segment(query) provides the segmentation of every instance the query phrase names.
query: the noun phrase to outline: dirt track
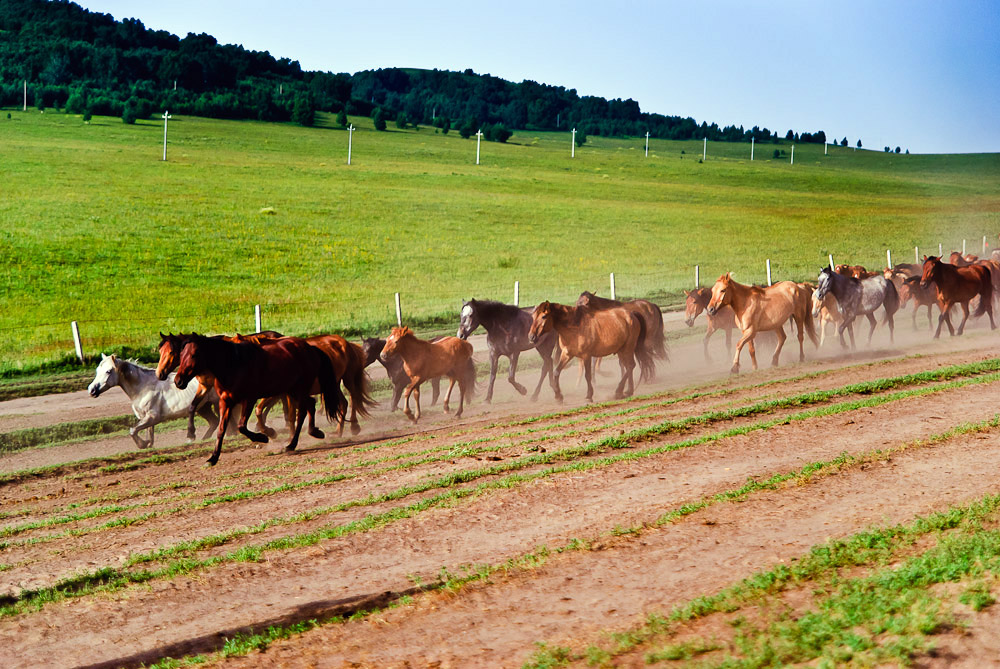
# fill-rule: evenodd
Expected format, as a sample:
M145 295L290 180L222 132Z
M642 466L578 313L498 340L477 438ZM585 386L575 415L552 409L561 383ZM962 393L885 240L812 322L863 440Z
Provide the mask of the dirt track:
M91 594L0 619L0 640L16 666L132 665L214 649L238 632L389 605L410 593L415 602L355 621L328 625L270 647L266 660L270 666L521 666L539 641L585 645L606 630L625 630L651 611L663 611L805 552L816 543L999 492L1000 448L996 432L951 438L932 446L911 448L882 463L712 506L654 530L618 536L614 529L647 524L682 505L814 462L907 444L998 413L996 380L934 389L935 383L914 384L929 393L824 415L808 414L813 405L787 405L738 417L718 416L613 447L600 447L601 439L685 418L850 384L994 358L999 335L974 328L965 337L931 343L901 318L895 346L877 338L876 347L842 359L831 343L818 354L807 346L807 361L730 378L720 335L713 344L714 364L703 363L699 336L683 336L672 345L672 363L661 364L659 386L639 388L645 397L608 406L580 407L574 372L564 374L565 405L527 404L500 379L493 407L479 403L457 424L434 407L418 431L396 414L376 413L358 439L308 440L295 455L251 447L243 439L227 442L219 466L206 469L204 448L190 454L179 433L157 434L157 448L170 462L142 462L147 453L125 455L128 466L102 472L102 460L0 486L2 540L0 594L14 602L70 576L109 567L137 570L176 566L181 557L222 559L191 572L103 594ZM0 431L127 412L112 396L94 401L75 395L0 403ZM455 593L416 593L416 584L436 582L443 568L458 576L470 565L498 565L544 546L553 551L575 539L593 542L595 548L552 554L542 567L499 574ZM116 438L13 453L0 459L4 472L132 451L131 438ZM213 542L128 564L136 556L208 536ZM988 658L989 644L954 644L957 659ZM233 553L284 539L299 541L293 548L272 543L253 561L234 559ZM784 417L791 421L731 437L723 432ZM334 538L302 538L335 527L349 528ZM846 393L816 407L871 397ZM259 654L223 664L260 666ZM601 376L598 400L611 391L613 379ZM797 357L789 341L782 360ZM592 450L560 454L585 444ZM371 529L351 524L379 520ZM673 451L665 447L703 439ZM667 328L683 328L673 316ZM631 453L635 459L604 460Z

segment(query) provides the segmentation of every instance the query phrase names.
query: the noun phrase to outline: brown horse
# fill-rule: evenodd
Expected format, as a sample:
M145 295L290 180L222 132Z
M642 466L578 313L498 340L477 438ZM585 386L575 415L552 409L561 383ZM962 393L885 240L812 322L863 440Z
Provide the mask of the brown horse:
M842 322L843 318L836 298L832 293L828 293L820 302L813 293L811 297L812 301L812 312L816 313L818 305L819 321L819 346L822 347L825 341L826 326L829 324L834 324L835 328Z
M739 373L739 359L743 346L748 345L753 368L757 369L754 340L758 332L773 330L779 340L772 361L772 365L778 365L780 353L786 337L783 327L789 317L795 321L800 348L800 361L804 361L803 330L807 332L814 345L818 346L818 340L812 316L811 293L805 288L792 281L783 281L767 287L749 286L738 283L731 278L731 272L718 278L712 289L712 296L707 311L714 315L724 306L732 306L737 322L743 333L736 347L731 373Z
M726 350L728 351L731 345L732 331L738 327L736 323L735 316L731 308L727 306L720 310L714 315L706 314L708 326L703 340L704 357L708 361L712 360L708 349L709 340L716 330L724 330L726 339ZM685 322L688 327L693 327L695 319L706 309L711 298L711 289L706 287L700 287L690 291L685 290Z
M916 331L916 316L920 307L926 306L929 330L932 326L932 306L937 303L936 286L932 283L926 286L921 286L921 276L914 276L904 279L898 292L900 300L900 309L911 299L914 305L912 315L913 327Z
M600 297L588 291L583 291L577 301L576 306L597 310L604 310L618 307L622 307L639 315L643 320L646 327L645 348L649 355L656 359L669 359L666 343L662 312L659 306L649 300L637 299L624 302Z
M557 401L563 400L559 385L559 373L575 357L579 357L584 367L587 381L587 401L593 401L593 367L590 363L592 358L618 355L621 372L621 379L615 391L615 397L631 396L634 391L633 371L638 360L640 367L640 382L651 379L655 370L655 362L645 346L646 328L643 318L636 313L623 307L612 308L598 311L552 303L545 301L536 306L532 315L532 323L529 333L529 341L537 341L547 333L554 330L557 334L561 352L560 359L554 370L554 388Z
M370 395L368 377L366 370L366 356L361 346L350 342L338 335L324 334L305 338L307 342L323 351L329 358L335 374L342 382L350 397L351 413L350 421L352 434L359 434L360 428L357 416L368 417L370 408L376 405ZM273 438L277 433L264 424L267 412L276 402L284 398L274 397L263 400L257 408L257 429ZM338 427L338 437L343 435L345 416L340 416ZM292 424L290 418L286 414L286 421L291 432ZM313 395L320 393L319 386L315 385L313 389ZM237 335L234 341L243 341L247 338ZM309 429L314 429L315 425L310 422Z
M877 272L868 271L864 266L858 265L851 266L844 264L835 265L834 271L841 275L855 278L860 280L877 275Z
M475 388L475 366L472 359L473 349L471 343L457 337L445 337L433 343L418 339L408 327L394 327L386 342L381 354L384 359L391 360L398 356L403 361L403 369L411 380L404 393L404 414L415 424L421 416L419 386L424 380L448 375L450 383L443 402L444 411L449 412L449 402L454 385L458 383L460 392L459 407L455 414L456 419L462 415L466 395L472 396ZM416 411L415 415L410 411L409 400L411 393L415 396Z
M177 387L183 389L197 375L208 371L213 375L215 388L219 395L220 422L215 449L207 463L215 465L219 458L227 421L232 407L243 404L238 430L254 442L267 443L267 435L250 431L246 424L254 404L261 398L289 395L299 408L295 429L285 450L295 450L306 412L313 421L315 402L310 393L318 379L327 415L331 420L346 413L347 403L329 359L322 351L299 338L289 337L264 341L260 344L231 342L220 338L203 337L192 332L182 350L175 380ZM325 436L321 430L315 429L309 433L318 439Z
M171 334L165 335L160 332L161 341L158 347L159 358L156 370L156 377L161 381L166 380L170 372L176 369L180 361L180 354L187 341L188 335L179 334L175 335ZM204 397L214 386L214 379L211 374L207 372L196 376L199 386L190 409L187 436L189 440L195 437L194 416ZM263 339L278 338L283 337L281 333L269 330L265 330L251 335L244 335L244 340L256 343ZM242 336L237 334L235 337L229 337L215 336L233 341ZM258 425L263 421L258 408ZM284 407L287 420L288 414L287 401Z
M973 265L961 267L942 262L939 257L929 256L924 262L920 285L926 288L932 281L936 286L938 305L941 311L934 339L939 338L943 324L947 324L952 337L956 333L951 322L949 312L952 306L957 303L962 307L963 318L956 334L961 336L969 316L969 301L976 296L980 296L980 304L974 315L976 318L986 312L989 316L991 330L996 328L993 316L993 286L989 268L982 265Z
M956 251L952 251L949 257L949 263L957 267L965 267L974 263L978 260L978 256L971 254L964 255Z

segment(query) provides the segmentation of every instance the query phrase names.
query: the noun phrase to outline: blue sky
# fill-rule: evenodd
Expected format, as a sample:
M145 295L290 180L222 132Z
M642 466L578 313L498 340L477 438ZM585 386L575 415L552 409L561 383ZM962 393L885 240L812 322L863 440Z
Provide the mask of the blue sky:
M120 18L136 17L149 28L168 30L183 37L189 32L213 34L219 41L298 60L304 69L349 72L382 67L414 67L462 70L469 68L517 82L527 79L576 89L580 94L636 99L642 110L748 127L759 125L774 130L818 131L878 150L887 145L924 153L1000 151L1000 2L955 0L864 1L678 2L600 2L552 3L515 0L493 4L386 1L375 3L239 0L140 0L76 0L81 6Z

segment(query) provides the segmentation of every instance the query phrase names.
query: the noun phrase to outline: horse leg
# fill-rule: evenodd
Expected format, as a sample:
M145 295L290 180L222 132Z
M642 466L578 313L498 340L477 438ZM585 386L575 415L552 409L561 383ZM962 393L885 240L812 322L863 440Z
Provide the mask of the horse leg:
M870 328L869 335L867 342L867 346L870 346L873 336L873 334L877 324L877 320L872 312L866 315L870 324Z
M772 359L772 366L778 366L779 364L780 353L787 336L782 326L775 331L778 340L776 346ZM801 345L801 338L800 340L800 347Z
M487 391L484 402L491 404L494 387L495 379L498 369L499 353L495 350L491 348L489 352L490 358L490 377Z
M391 404L390 412L395 412L398 408L399 402L409 380L401 380L393 379L393 394Z
M464 399L466 387L466 383L464 375L458 380L459 394L459 407L455 414L456 419L460 418L462 415L464 407ZM452 383L454 384L456 380L452 379Z
M190 406L188 410L188 417L187 440L193 440L196 435L194 423L194 417L202 405L209 390L210 389L199 382L198 388Z
M752 326L743 332L737 343L731 371L732 374L738 374L740 367L740 357L743 347L753 338L755 331ZM756 363L754 359L754 367L756 370ZM752 343L750 350L753 351ZM755 355L752 351L751 356Z
M221 449L225 433L229 420L231 408L225 397L220 397L219 406L219 410L220 420L217 432L216 446L207 462L208 465L212 466L216 465L221 454Z
M249 417L253 411L256 400L250 400L244 401L242 405L242 413L237 430L252 441L262 443L268 443L269 439L267 435L249 430L247 424Z
M703 351L704 357L706 362L711 362L711 357L709 351L709 341L711 337L715 330L710 323L707 328L706 333L703 339ZM727 339L728 337L728 330L727 332ZM727 346L728 348L728 341Z
M594 367L591 363L592 358L589 356L583 356L581 359L581 365L585 373L587 384L587 392L586 399L588 403L593 402L593 381L592 379L594 371Z
M301 430L307 414L314 428L315 399L311 396L306 394L297 400L297 404L298 408L296 416L295 424L290 441L285 448L285 452L294 451L297 446Z
M438 401L440 393L440 377L435 377L437 378L431 379L432 395L432 399L431 406L436 405ZM419 410L418 412L418 418L419 416ZM419 390L418 395L419 397Z
M547 375L551 378L553 365L551 351L551 350L546 353L539 351L542 359L542 366L540 375L535 389L531 397L532 402L536 401L539 395L541 387Z
M308 416L308 434L313 437L319 439L325 439L325 433L315 425L315 415L316 401L310 394L309 401L305 409ZM300 416L304 408L300 405L298 409Z
M268 398L261 401L257 406L255 410L256 423L256 427L258 431L265 434L270 438L275 438L278 434L273 428L269 427L265 424L267 415L272 407L281 399L278 395L274 397Z
M797 335L800 347L800 362L804 362L805 358L804 353L804 323L801 319L796 321L797 329Z
M137 424L130 429L130 435L133 439L139 449L144 449L149 448L152 444L152 436L148 442L143 440L139 433L140 431L148 428L152 434L152 426L159 422L156 415L148 412Z
M516 382L515 377L520 351L516 351L508 356L510 361L510 366L508 374L508 381L515 389L522 396L527 394L527 389L522 385Z
M748 350L751 360L753 370L757 370L758 366L755 353L755 339L751 338L748 342Z
M961 302L960 305L962 309L963 313L963 317L962 321L957 330L957 335L961 336L964 332L964 328L968 319L969 315L969 309L968 302Z
M451 395L456 382L454 378L449 377L449 385L445 395L445 398L443 404L443 410L446 414L450 412L449 404Z
M953 327L951 323L949 314L952 304L946 300L939 300L939 309L940 311L938 325L934 338L937 339L940 337L942 326L947 323L951 335L954 335Z
M211 433L215 430L218 424L218 418L210 403L204 402L197 412L200 416L209 423L207 431L203 437L203 439L207 439Z

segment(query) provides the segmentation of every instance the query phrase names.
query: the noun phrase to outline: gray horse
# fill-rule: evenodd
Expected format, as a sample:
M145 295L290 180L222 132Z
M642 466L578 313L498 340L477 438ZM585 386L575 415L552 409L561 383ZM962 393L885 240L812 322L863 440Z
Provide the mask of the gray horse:
M514 380L521 351L537 349L542 359L541 374L531 398L536 401L543 382L548 375L554 391L559 394L554 378L552 354L557 342L555 334L549 333L533 343L527 339L532 322L531 310L490 300L471 299L463 304L458 337L466 339L481 325L486 329L490 361L490 377L485 402L491 403L499 357L506 356L511 361L507 380L520 394L525 395L528 389Z
M856 347L853 329L853 322L858 315L866 315L871 325L868 340L869 346L877 323L873 312L880 307L885 307L886 319L890 334L890 341L894 340L894 315L899 307L899 298L894 284L883 276L874 276L861 280L839 274L827 267L823 267L818 277L818 285L814 297L814 318L819 315L820 306L828 293L832 293L836 299L843 318L837 329L841 344L846 349L846 343L843 332L846 328L850 336L852 349Z

